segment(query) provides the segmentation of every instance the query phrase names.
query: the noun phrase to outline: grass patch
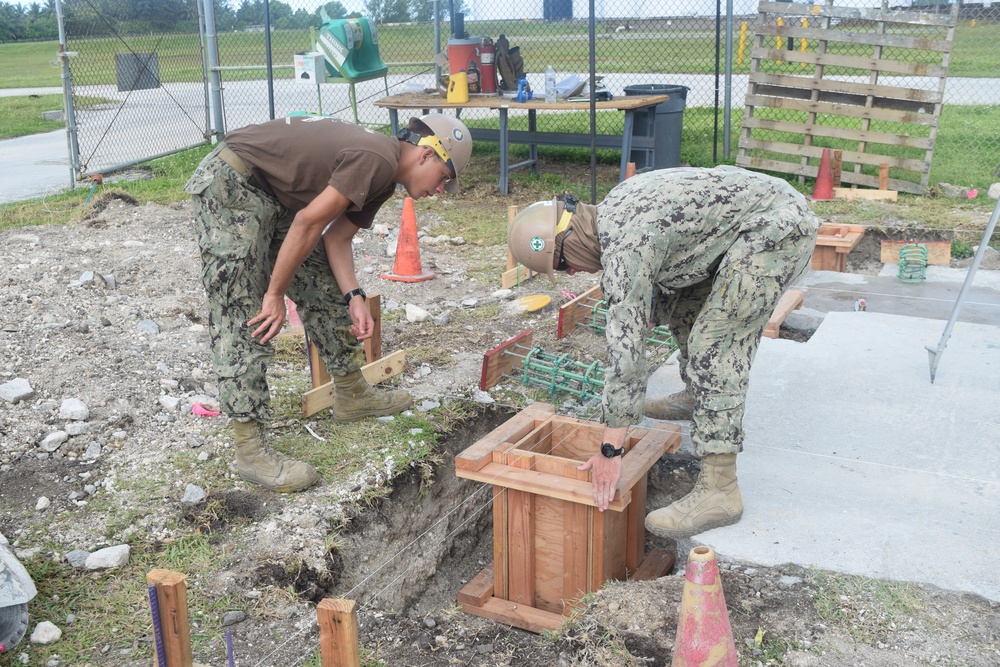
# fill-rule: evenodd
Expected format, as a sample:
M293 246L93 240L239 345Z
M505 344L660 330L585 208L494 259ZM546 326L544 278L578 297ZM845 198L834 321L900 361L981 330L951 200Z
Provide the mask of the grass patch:
M808 582L815 591L813 605L823 620L838 626L859 642L874 646L880 642L888 643L889 635L903 627L913 615L923 610L924 606L919 589L912 584L871 579L825 572L810 571Z
M64 120L47 120L42 117L43 112L55 110L63 112L63 95L29 95L24 96L0 97L0 140L59 130L65 127ZM77 97L74 102L78 108L86 108L90 106L109 103L114 101L96 97Z

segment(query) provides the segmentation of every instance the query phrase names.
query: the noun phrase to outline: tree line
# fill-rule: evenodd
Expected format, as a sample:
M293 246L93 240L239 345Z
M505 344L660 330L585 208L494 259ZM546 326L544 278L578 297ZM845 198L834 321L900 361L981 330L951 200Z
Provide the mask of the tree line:
M65 28L68 35L93 37L130 34L163 33L190 33L198 31L198 0L63 0L61 4ZM59 39L55 0L45 0L24 6L11 2L0 2L0 42L47 40ZM265 25L265 0L215 0L215 17L218 31L238 31ZM320 26L319 5L315 11L295 10L281 0L269 0L267 9L273 29L301 29ZM410 9L430 7L430 3L413 0L366 0L366 15L378 21L430 20L430 16L419 19L410 16ZM342 3L335 0L322 5L331 18L362 16L357 12L349 13Z

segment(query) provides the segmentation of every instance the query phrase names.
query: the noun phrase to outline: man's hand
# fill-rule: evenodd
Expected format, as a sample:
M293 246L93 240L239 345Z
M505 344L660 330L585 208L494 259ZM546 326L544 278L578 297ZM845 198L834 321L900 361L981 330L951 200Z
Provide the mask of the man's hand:
M260 324L250 335L254 338L260 337L259 344L265 344L280 332L286 318L286 308L283 294L276 296L267 291L263 299L260 313L246 324L250 327Z
M598 452L576 469L583 471L593 469L592 476L592 491L595 504L599 510L603 512L607 509L610 502L614 500L616 493L616 486L621 474L622 459L618 456L608 459Z
M349 305L349 309L353 323L350 329L350 333L360 341L371 338L374 332L374 321L364 300L359 297L354 297Z

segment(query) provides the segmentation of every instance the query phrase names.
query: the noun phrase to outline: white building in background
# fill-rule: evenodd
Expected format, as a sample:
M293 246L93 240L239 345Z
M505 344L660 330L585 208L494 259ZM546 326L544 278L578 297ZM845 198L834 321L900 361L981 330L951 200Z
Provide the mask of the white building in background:
M501 3L491 0L466 0L466 20L550 19L586 19L589 15L589 0L511 0ZM627 17L632 18L686 17L716 16L716 0L595 0L595 15L598 19ZM758 0L733 0L733 11L736 16L757 14ZM878 0L835 0L835 6L879 8L882 3ZM890 6L910 5L910 0L896 1L890 0ZM726 13L726 0L720 0L722 15Z

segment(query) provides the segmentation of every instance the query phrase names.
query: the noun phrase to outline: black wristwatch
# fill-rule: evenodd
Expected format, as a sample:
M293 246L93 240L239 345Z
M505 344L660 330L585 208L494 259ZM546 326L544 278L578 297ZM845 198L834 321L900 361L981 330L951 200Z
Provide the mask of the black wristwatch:
M367 296L364 290L361 287L354 289L349 292L344 294L344 300L346 305L349 305L352 298L359 295L362 297L363 301L367 301Z
M617 456L621 456L625 453L624 447L618 448L616 449L612 444L608 443L602 443L600 450L601 454L606 458L610 459Z

